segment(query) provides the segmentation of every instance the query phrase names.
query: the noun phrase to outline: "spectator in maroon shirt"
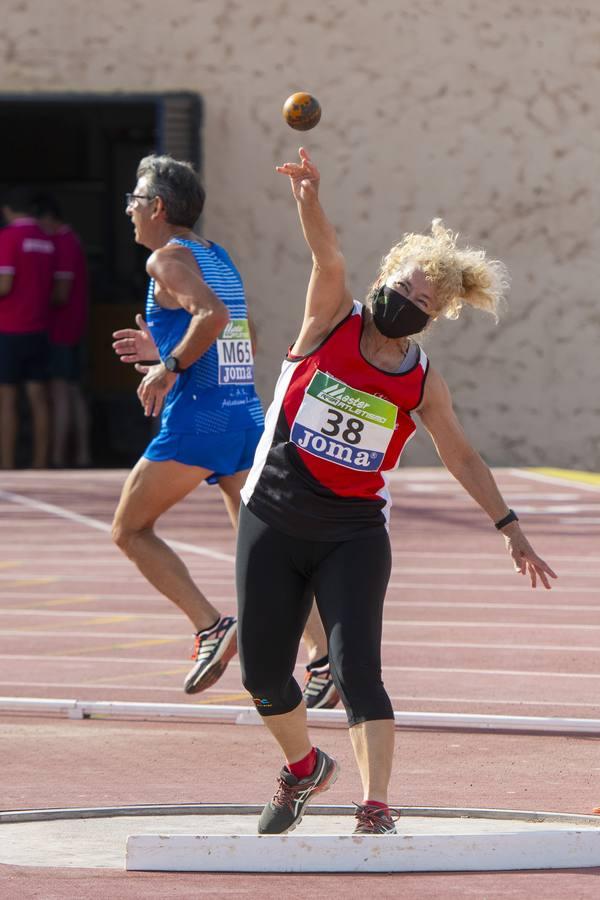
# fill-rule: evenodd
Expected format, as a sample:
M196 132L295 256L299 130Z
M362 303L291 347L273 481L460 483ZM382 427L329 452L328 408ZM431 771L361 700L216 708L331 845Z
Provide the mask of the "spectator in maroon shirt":
M33 217L27 194L22 188L14 188L5 194L2 213L8 226L0 230L0 467L6 469L14 468L18 422L17 407L19 386L24 386L31 411L33 445L32 464L34 468L44 468L47 462L48 436L48 411L46 389L48 373L48 330L51 296L54 279L56 254L54 244L41 229Z
M81 387L83 339L88 319L88 282L86 257L78 236L64 221L58 201L51 194L37 194L33 201L38 223L53 241L56 249L56 268L49 327L50 353L50 384L52 417L50 431L52 465L60 468L67 466L68 448L72 439L75 466L86 467L91 464L89 441L89 420L86 401Z

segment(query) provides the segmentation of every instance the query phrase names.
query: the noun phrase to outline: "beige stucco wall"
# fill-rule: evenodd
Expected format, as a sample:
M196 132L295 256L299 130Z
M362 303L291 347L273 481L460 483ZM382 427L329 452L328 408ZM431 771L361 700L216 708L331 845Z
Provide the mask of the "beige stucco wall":
M499 327L477 315L438 325L426 342L430 357L446 376L468 434L491 463L571 466L600 469L600 309L598 296L600 211L597 178L600 143L600 9L596 0L413 0L116 0L4 0L0 62L1 82L5 91L130 91L195 90L205 99L205 179L209 194L205 234L229 247L244 273L249 299L260 330L259 389L267 401L283 354L300 320L309 263L285 181L272 168L295 153L299 137L280 120L281 103L294 89L312 90L323 104L322 124L303 138L323 171L322 200L339 229L354 295L361 298L384 251L406 230L422 229L436 215L507 262L514 279L509 311ZM418 436L406 459L423 464L435 460L427 437Z

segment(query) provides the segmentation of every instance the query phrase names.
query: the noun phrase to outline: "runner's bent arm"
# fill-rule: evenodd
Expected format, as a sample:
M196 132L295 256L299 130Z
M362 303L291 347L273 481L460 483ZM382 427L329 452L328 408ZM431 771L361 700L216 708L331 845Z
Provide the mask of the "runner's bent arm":
M312 254L312 270L306 297L304 318L300 334L293 348L294 353L301 355L313 349L352 309L352 297L347 288L345 262L339 246L335 229L325 214L318 197L320 175L305 149L300 147L301 164L287 163L277 168L278 172L289 176L293 195L296 200L303 233Z
M192 317L186 332L177 345L170 350L170 355L176 357L181 369L185 370L204 354L215 341L229 321L229 313L226 306L205 283L190 252L185 248L168 245L154 252L147 262L147 271L156 281L156 290L164 293L163 304L169 308L183 307ZM137 363L135 368L144 375L137 392L146 416L158 416L165 397L176 382L178 375L167 370L161 361L158 365L144 366Z
M229 321L229 314L226 306L204 281L189 250L182 247L167 245L152 254L147 263L148 274L155 279L158 286L178 305L184 308L192 317L187 331L177 346L171 349L171 354L177 358L182 369L186 369L204 354L217 338Z
M442 463L494 522L501 520L508 514L509 509L498 488L490 469L469 442L454 412L448 387L439 373L430 369L426 382L423 402L417 411L435 446ZM529 571L532 587L536 586L538 576L546 588L550 588L548 576L555 578L555 574L545 562L537 556L521 530L518 522L514 521L505 526L502 531L516 570L524 574Z

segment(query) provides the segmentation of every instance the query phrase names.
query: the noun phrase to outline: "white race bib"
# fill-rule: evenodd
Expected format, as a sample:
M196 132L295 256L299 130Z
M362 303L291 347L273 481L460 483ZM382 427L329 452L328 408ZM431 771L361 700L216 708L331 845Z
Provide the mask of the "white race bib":
M229 322L217 340L218 366L218 385L252 385L254 380L253 356L248 323L247 319L237 319Z
M382 465L384 457L394 433L398 410L394 404L384 399L353 388L330 375L317 371L311 381L292 425L290 439L294 444L307 452L326 460L359 471L378 471Z

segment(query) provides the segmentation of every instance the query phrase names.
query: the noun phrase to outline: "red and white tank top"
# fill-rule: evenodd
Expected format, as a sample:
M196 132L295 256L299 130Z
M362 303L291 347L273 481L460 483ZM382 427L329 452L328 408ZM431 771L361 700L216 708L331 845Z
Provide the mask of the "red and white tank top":
M421 403L428 367L427 358L421 347L412 368L396 373L387 373L368 362L362 355L360 346L363 324L363 306L355 300L353 310L312 353L302 357L286 356L275 390L274 399L266 415L265 431L257 449L253 465L241 494L243 501L255 515L286 533L308 539L337 541L349 538L367 529L387 524L391 504L385 473L397 466L401 453L416 429L410 413Z

